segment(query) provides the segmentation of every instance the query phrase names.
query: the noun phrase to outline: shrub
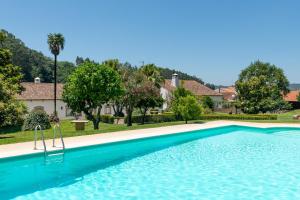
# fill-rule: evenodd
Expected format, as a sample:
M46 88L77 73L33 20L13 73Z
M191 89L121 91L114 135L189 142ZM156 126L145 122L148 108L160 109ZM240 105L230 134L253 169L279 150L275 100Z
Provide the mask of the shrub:
M113 124L114 122L115 117L110 115L101 115L100 118L103 123Z
M37 125L40 125L43 130L48 129L52 126L51 125L49 119L49 118L46 112L42 110L35 110L31 112L30 112L26 118L24 124L23 129L26 130L34 130Z

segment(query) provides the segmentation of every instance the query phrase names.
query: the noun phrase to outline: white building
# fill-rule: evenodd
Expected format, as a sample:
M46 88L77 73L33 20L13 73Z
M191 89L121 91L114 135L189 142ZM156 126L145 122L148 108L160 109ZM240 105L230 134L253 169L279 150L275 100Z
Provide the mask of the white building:
M25 82L21 83L25 90L21 94L17 96L17 99L24 102L27 107L29 112L36 108L44 110L48 115L53 114L54 110L54 83L41 83L39 78L35 78L35 82ZM63 100L62 101L63 84L59 83L57 85L57 95L56 108L59 119L69 118L73 117L71 110ZM102 106L101 114L114 114L112 106L109 104Z
M163 110L167 109L170 105L170 100L172 93L176 88L180 86L183 87L191 92L196 96L209 96L213 101L216 108L221 108L222 106L223 100L223 96L222 94L211 89L196 81L192 80L179 80L178 75L173 73L171 81L170 79L165 80L165 84L161 87L160 91L162 96L165 101L163 105Z

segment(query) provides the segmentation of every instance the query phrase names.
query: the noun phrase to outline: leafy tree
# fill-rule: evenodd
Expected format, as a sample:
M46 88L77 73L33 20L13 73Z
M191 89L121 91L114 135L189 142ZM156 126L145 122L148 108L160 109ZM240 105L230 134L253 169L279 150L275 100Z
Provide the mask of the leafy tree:
M57 116L56 108L56 104L57 86L57 56L59 55L60 51L64 49L64 46L65 40L62 34L58 33L55 33L51 34L51 32L48 36L48 41L49 48L51 52L54 56L54 115Z
M300 102L300 91L297 97L297 101Z
M132 115L133 111L137 104L138 100L137 96L138 96L140 92L140 88L143 86L143 82L145 77L143 74L138 71L135 70L125 69L123 79L124 86L125 88L125 92L122 100L124 104L126 110L127 116L127 126L132 126Z
M84 59L81 57L77 56L75 62L77 66L83 63L84 63Z
M260 112L264 113L268 112L272 112L289 108L289 104L283 100L283 94L287 94L288 90L289 83L287 79L284 74L283 70L275 66L268 63L264 63L260 61L255 62L250 64L250 66L243 70L239 76L239 78L236 82L236 91L237 89L239 103L243 112L252 114L256 114Z
M73 63L65 61L60 61L62 62L58 62L57 73L57 82L60 82L65 83L67 80L69 75L72 74L72 73L75 69L75 67Z
M200 99L202 103L202 104L205 108L209 108L209 109L213 110L214 106L214 103L211 97L207 96L202 96Z
M142 114L142 124L144 124L146 114L149 109L149 108L153 108L162 106L163 102L163 98L161 97L159 88L152 82L146 79L147 80L143 80L143 81L137 89L136 87L136 92L137 96L136 97L137 101L136 103L136 107L140 109L140 111Z
M64 87L63 95L63 99L71 109L75 112L82 112L86 115L87 119L93 121L94 129L99 129L100 115L101 109L103 104L110 102L114 98L122 94L123 90L121 83L121 79L119 75L116 71L111 68L104 65L101 65L90 62L84 62L83 64L79 65L73 73L69 77L67 82Z
M192 96L193 96L192 91L191 93L188 89L187 91L184 87L178 87L177 89L172 92L171 99L171 110L175 113L176 117L177 118L179 119L181 117L178 110L179 100L181 97Z
M15 95L21 92L23 88L22 88L20 84L22 77L20 67L16 66L11 63L11 59L12 55L8 49L4 49L1 45L0 52L0 128L8 126L20 125L23 121L23 117L26 112L26 108L24 104L20 102L15 99ZM0 31L0 43L3 43L6 38L6 34Z
M156 87L160 88L161 84L164 82L164 78L162 77L160 73L160 69L158 68L153 64L149 64L142 66L140 69L141 72L146 76L148 80L154 83Z
M194 96L188 95L189 96L181 97L179 98L178 105L178 109L176 110L177 114L181 116L183 120L187 123L188 120L197 119L197 117L201 114L203 109L201 105Z

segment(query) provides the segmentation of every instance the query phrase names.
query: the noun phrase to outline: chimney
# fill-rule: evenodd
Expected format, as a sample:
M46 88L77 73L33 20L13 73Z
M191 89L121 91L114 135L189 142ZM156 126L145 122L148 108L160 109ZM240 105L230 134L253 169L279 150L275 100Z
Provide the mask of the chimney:
M39 77L37 77L34 79L34 83L40 83L41 82Z
M172 73L172 78L171 85L177 88L178 86L179 88L179 81L178 74L174 73L173 75Z

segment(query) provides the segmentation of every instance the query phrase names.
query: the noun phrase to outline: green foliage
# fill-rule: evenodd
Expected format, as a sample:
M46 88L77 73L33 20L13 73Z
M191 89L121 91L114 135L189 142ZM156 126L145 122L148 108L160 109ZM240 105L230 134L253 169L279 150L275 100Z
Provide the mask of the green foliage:
M175 114L177 118L180 118L179 110L178 109L179 103L179 99L182 97L191 96L193 95L190 91L185 89L186 88L180 87L176 88L172 93L171 102L171 109Z
M202 120L277 120L277 115L267 114L202 114L204 115L200 115L197 119Z
M11 58L12 54L8 49L0 48L0 127L13 126L21 125L23 121L24 114L26 113L26 108L23 103L20 102L15 99L15 95L20 92L21 92L22 88L20 84L22 76L19 67L11 64ZM6 35L0 32L1 36L0 41L4 42L3 40L7 38L2 35Z
M297 97L297 101L300 102L300 91Z
M159 88L164 81L164 79L161 75L161 70L153 64L149 64L142 66L140 69L141 72L146 76L149 81L153 82L156 87Z
M243 112L253 114L271 112L282 110L289 108L289 104L283 100L282 94L286 94L288 91L289 82L285 76L283 70L275 66L268 63L264 63L257 60L244 70L243 70L239 76L239 78L236 82L236 88L238 95L238 99L240 103L241 108Z
M22 80L28 82L32 82L35 77L40 77L42 82L53 82L53 75L52 71L53 67L53 62L51 58L47 57L40 52L31 49L26 46L21 40L16 38L13 34L11 34L6 31L2 30L2 32L6 35L6 39L2 42L3 44L2 46L7 49L12 53L11 60L11 64L22 67L21 69L23 76ZM66 65L62 62L58 62L58 81L60 82L64 81L69 74L64 70L60 70L60 67ZM75 69L75 64L68 62L71 67Z
M132 126L132 119L131 121L133 111L136 106L138 99L136 98L139 92L140 87L142 87L143 81L145 78L145 76L137 71L135 71L128 69L124 69L124 71L123 76L122 76L125 89L125 92L122 99L123 105L125 106L127 115L127 126Z
M110 115L101 115L100 119L101 117L101 122L111 124L115 123L114 122L115 117Z
M75 71L70 75L67 82L64 87L63 95L63 99L74 112L84 112L88 120L92 120L94 125L95 130L99 128L101 106L106 103L119 96L123 93L123 89L121 83L121 79L118 73L113 69L104 65L89 62L85 62L77 67Z
M56 56L59 55L60 51L64 49L64 46L65 40L63 35L59 33L50 33L49 35L48 33L48 38L47 42L49 46L49 50L50 50L52 54Z
M23 128L25 130L34 130L37 125L40 125L43 130L51 128L51 124L50 123L49 118L46 112L42 110L33 110L33 111L29 113L25 120Z
M147 115L144 117L141 115L136 115L132 116L132 123L137 123L142 124L143 120L144 120L145 123L160 123L165 122L178 121L175 116L174 114L156 114L154 115ZM126 116L125 119L126 124L128 119Z
M207 96L203 96L200 98L202 105L205 107L203 108L208 108L212 110L213 110L214 106L214 103L211 97Z
M140 111L144 117L149 109L150 108L161 107L163 103L163 98L161 97L159 88L156 87L154 83L146 79L145 81L144 79L140 86L136 88L136 104L135 106L140 109ZM142 122L143 125L144 121L144 119Z
M185 97L180 97L178 102L177 113L174 113L180 115L185 122L187 123L188 120L197 119L203 111L203 109L201 105L194 96L191 96L189 95Z
M194 80L202 84L204 84L204 82L199 78L198 77L189 75L180 71L174 70L168 68L164 68L160 67L160 72L161 76L165 79L171 79L173 74L175 73L179 76L181 80Z

